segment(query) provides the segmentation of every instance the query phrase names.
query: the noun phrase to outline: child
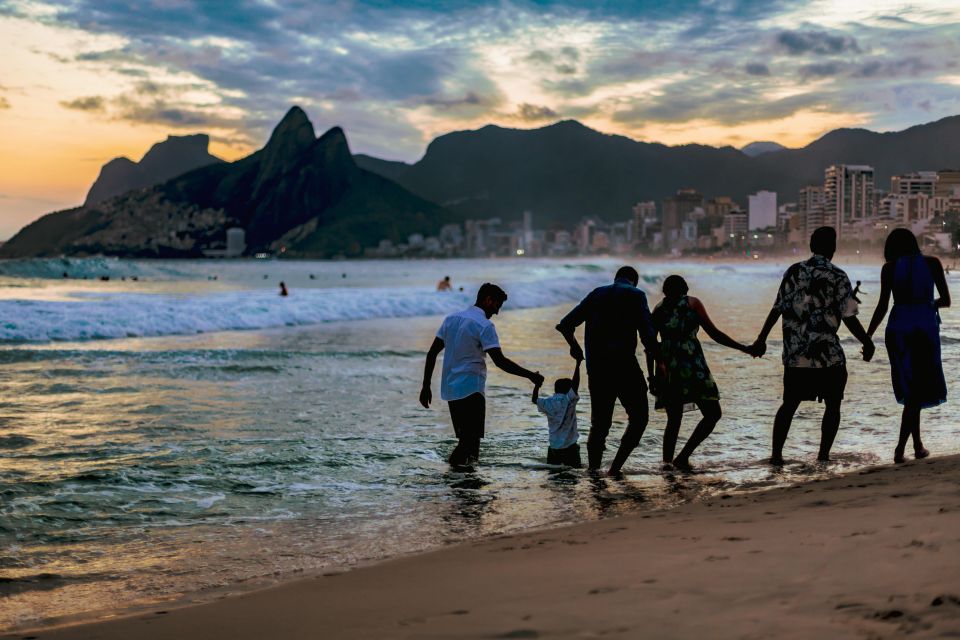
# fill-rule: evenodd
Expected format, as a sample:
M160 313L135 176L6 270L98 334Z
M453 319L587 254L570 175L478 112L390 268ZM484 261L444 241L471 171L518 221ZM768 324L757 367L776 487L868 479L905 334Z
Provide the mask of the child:
M579 399L578 390L580 379L580 359L577 359L573 379L562 378L555 381L555 394L547 398L538 398L540 386L535 386L532 399L540 411L548 416L549 444L547 460L549 464L564 465L576 468L581 467L576 414L576 405Z

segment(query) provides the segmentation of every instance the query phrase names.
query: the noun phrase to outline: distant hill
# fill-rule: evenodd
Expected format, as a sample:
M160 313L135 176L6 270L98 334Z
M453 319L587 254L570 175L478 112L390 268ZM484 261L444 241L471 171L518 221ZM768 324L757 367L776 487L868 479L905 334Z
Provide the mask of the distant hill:
M103 166L98 177L88 192L84 205L87 206L98 203L131 190L155 185L197 168L224 161L208 153L209 137L205 133L185 136L169 136L165 141L154 144L138 163L124 157L115 158Z
M746 145L740 149L741 152L750 157L755 157L763 154L786 149L784 146L772 141L757 141Z
M563 121L538 129L518 130L489 125L477 130L453 132L434 139L421 160L411 165L358 156L358 165L392 179L416 194L469 217L517 219L525 209L533 211L537 226L568 225L589 214L615 221L630 217L632 204L645 200L659 201L684 187L695 187L707 197L726 195L745 206L747 195L762 189L777 191L781 202L792 200L803 185L822 183L824 168L833 163L870 164L877 170L877 186L887 188L891 174L960 166L960 115L893 133L877 133L859 129L837 129L803 148L771 151L753 157L733 148L696 145L668 146L600 133L574 121Z
M336 126L317 139L305 112L293 106L276 128L264 148L233 163L213 163L155 186L134 190L93 205L48 214L21 230L0 249L0 257L19 257L98 254L153 257L191 257L201 255L201 250L224 240L227 227L244 227L249 251L286 249L290 256L321 257L340 254L357 255L383 238L399 241L416 232L435 233L442 224L452 219L451 213L409 192L388 179L356 166L343 131Z

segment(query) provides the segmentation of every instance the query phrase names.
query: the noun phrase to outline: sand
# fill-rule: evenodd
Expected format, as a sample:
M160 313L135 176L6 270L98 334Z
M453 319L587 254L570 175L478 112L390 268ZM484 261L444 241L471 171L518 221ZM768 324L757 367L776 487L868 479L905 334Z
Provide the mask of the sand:
M205 604L153 611L105 621L11 635L45 639L156 639L444 638L817 638L960 637L960 455L863 470L842 477L752 494L726 496L661 512L644 513L561 528L493 538L332 575L322 575Z

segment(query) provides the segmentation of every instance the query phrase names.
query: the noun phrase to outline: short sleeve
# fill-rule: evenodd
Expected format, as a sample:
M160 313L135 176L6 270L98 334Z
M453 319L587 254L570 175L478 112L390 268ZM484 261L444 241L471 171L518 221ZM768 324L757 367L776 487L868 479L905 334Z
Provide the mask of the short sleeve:
M444 320L437 331L436 337L446 342L446 334L449 321L449 317L444 319Z
M547 399L546 398L538 397L536 404L537 404L538 410L542 413L547 413L546 407L546 403Z
M842 319L858 315L859 310L859 306L853 295L853 289L848 276L844 273L840 277L836 292L838 308Z
M480 336L481 350L486 351L491 349L500 347L499 339L495 327L493 323L488 323L481 331Z

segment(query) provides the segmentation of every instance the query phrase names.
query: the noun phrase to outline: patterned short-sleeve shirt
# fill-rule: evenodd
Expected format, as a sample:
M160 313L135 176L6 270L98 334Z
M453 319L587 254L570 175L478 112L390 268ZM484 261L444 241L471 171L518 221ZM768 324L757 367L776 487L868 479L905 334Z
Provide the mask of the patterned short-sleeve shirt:
M787 367L820 368L845 365L845 357L837 333L843 318L854 316L859 312L848 275L824 256L814 255L809 260L792 265L785 273L774 305L782 313L783 345L783 364Z

